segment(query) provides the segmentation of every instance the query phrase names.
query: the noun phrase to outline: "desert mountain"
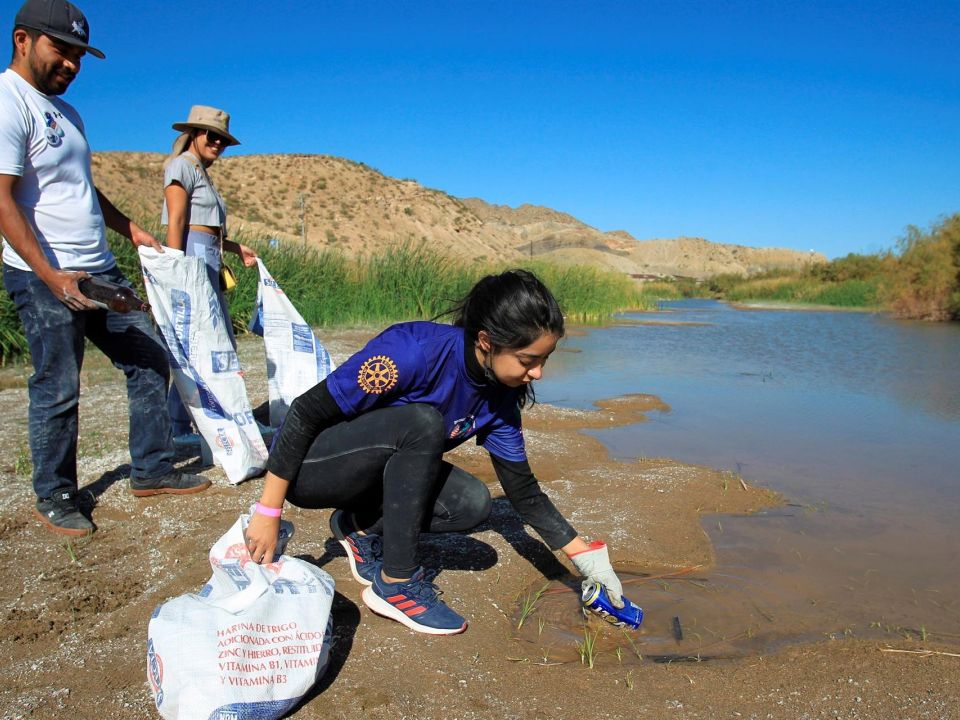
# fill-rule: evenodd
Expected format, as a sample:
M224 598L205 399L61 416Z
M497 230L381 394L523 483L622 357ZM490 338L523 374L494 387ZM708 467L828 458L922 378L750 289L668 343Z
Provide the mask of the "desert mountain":
M462 200L409 179L394 179L362 163L324 155L248 155L221 158L209 173L228 203L230 231L235 236L242 232L277 238L280 243L304 243L315 247L338 248L350 255L369 253L399 241L425 242L437 252L464 259L517 261L530 256L557 262L592 264L635 275L670 275L702 277L729 272L748 274L772 268L797 268L812 262L826 262L824 255L779 249L716 244L700 238L637 240L624 231L603 232L583 223L567 213L528 204L515 208L490 204L474 197ZM123 210L145 221L159 221L162 198L163 155L156 153L111 152L94 154L93 171L96 184Z

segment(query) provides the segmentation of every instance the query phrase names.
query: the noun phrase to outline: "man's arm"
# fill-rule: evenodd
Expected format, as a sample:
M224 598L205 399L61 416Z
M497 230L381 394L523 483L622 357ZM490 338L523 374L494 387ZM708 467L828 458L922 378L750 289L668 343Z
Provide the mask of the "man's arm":
M21 178L13 175L0 174L0 231L19 256L48 287L55 297L72 310L97 309L97 305L87 299L80 291L77 285L78 280L89 275L85 272L61 270L53 267L43 251L32 229L13 197L14 188Z
M162 246L154 236L141 228L113 205L110 201L100 190L96 189L99 202L107 227L130 239L134 247L145 246L153 248L159 252L163 252Z

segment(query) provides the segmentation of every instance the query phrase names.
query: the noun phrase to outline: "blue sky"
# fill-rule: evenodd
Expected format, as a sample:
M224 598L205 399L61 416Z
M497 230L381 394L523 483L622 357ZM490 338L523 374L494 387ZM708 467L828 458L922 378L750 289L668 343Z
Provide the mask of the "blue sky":
M346 157L447 192L513 206L527 202L563 210L602 230L625 229L637 238L699 236L717 242L818 251L832 257L891 249L909 223L925 227L960 209L960 2L946 2L504 2L161 2L119 3L112 0L79 0L90 21L93 44L108 54L105 61L89 58L65 98L81 109L94 150L167 151L175 133L169 128L196 103L220 106L232 114L232 130L243 142L237 153L317 153ZM0 30L8 38L14 11L9 7Z

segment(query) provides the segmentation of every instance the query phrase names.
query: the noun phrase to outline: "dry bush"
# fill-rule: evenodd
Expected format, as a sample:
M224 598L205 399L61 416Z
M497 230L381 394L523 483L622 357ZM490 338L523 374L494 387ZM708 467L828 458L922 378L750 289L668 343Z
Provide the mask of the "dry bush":
M889 263L883 286L883 296L894 314L899 317L935 321L960 319L960 213L951 216L934 226L930 233L925 233L915 227L908 228L907 235L899 241L900 256Z

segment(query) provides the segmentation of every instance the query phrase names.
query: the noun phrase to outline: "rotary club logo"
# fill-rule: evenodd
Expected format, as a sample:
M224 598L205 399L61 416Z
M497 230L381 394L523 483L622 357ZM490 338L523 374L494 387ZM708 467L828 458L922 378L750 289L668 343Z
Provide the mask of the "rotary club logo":
M358 384L366 393L375 394L382 394L394 387L398 378L397 366L388 356L378 355L370 358L363 363L358 372Z

